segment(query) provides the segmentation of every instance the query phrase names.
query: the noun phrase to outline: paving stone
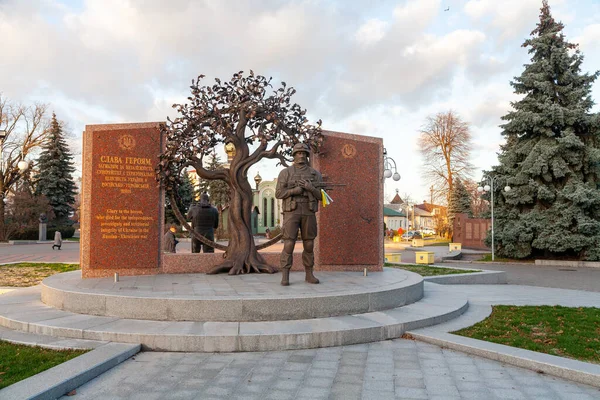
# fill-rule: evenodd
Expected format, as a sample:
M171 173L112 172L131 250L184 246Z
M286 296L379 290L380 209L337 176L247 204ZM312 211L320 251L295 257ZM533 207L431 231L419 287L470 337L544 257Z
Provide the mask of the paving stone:
M396 370L396 376L399 377L420 378L424 378L424 374L422 370L419 368L415 369L410 369Z
M488 390L491 392L491 393L499 398L503 399L512 400L520 400L527 399L527 396L520 391L515 389L502 389L492 388Z
M394 380L365 380L363 386L364 390L369 390L387 392L394 392Z
M304 387L299 389L296 395L297 398L320 399L326 398L329 396L330 390L329 388L308 387Z
M321 369L337 369L339 364L337 361L313 361L312 364L312 368Z
M456 396L460 397L460 394L456 386L452 384L451 385L439 384L426 384L426 388L427 392L431 395L446 395L450 397L452 396Z
M336 370L331 369L311 368L308 372L308 376L313 377L329 377L333 378L336 376L337 372Z
M393 392L385 392L374 390L370 390L364 389L362 393L361 399L364 400L396 400L395 396Z
M481 391L460 391L460 398L464 400L479 400L492 399L494 398L490 392L485 390ZM549 399L545 399L543 400L547 400Z
M275 389L284 390L296 390L302 386L302 380L295 380L287 379L285 380L277 380L272 386L271 384L271 388Z
M342 366L337 369L337 374L353 374L358 375L358 374L362 375L364 372L365 368L362 366Z
M269 390L266 395L266 399L273 400L284 400L293 399L295 396L295 391L285 390Z
M396 397L404 399L428 399L429 395L427 391L423 388L401 387L396 387L395 392Z
M305 378L304 384L305 386L310 387L323 387L321 388L329 387L333 384L334 380L331 378L322 378L310 377L306 379Z
M455 381L455 384L459 391L481 391L486 390L488 386L481 381L482 380L478 380L476 381Z
M397 377L394 382L397 390L399 387L404 388L418 388L423 389L425 388L425 384L423 379L419 378L403 377Z
M205 393L209 395L213 395L228 396L231 394L232 390L231 388L227 388L215 386L210 386L205 389L204 392Z

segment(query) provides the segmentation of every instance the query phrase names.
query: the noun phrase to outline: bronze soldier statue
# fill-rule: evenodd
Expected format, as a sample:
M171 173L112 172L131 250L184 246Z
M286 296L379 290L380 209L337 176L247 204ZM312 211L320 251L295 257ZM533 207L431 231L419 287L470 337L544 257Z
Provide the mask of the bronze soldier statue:
M208 239L214 242L214 229L218 228L219 218L218 210L210 204L208 193L202 193L200 200L200 204L193 204L187 214L187 219L192 219L192 226L193 230ZM198 240L192 237L192 253L200 253L202 246L204 249L204 253L214 253L214 248L202 243Z
M318 284L319 280L313 275L314 259L314 240L317 234L317 223L315 214L318 209L318 205L322 198L320 189L315 187L322 183L322 177L320 173L308 165L309 148L306 144L298 143L292 149L293 165L281 171L278 177L276 192L276 198L282 199L283 217L283 235L284 247L280 257L280 265L282 269L282 278L281 285L289 286L289 274L293 261L293 253L299 228L303 242L302 259L306 275L305 280L309 283Z

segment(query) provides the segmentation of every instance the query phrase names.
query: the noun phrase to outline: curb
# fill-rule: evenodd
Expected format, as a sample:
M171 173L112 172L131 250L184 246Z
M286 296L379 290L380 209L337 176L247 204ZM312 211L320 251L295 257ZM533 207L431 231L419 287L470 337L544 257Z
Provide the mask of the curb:
M598 365L527 350L446 333L420 333L416 330L405 333L417 340L489 359L547 374L600 388L600 365Z
M447 284L451 285L456 284L507 284L507 273L504 271L483 271L481 272L438 276L424 277L424 281L440 284Z
M461 284L507 284L507 271L500 271L482 270L481 272L477 272L461 274L445 275L423 277L424 281L439 284L446 284L450 285ZM469 268L465 268L434 265L426 265L432 267L445 268L457 270L469 270ZM386 263L401 266L405 264L408 265L414 265L414 263L396 263L387 261L389 262Z
M0 398L7 399L50 400L56 399L84 384L133 356L141 350L141 346L137 344L109 343L99 347L92 351L87 353L0 390Z

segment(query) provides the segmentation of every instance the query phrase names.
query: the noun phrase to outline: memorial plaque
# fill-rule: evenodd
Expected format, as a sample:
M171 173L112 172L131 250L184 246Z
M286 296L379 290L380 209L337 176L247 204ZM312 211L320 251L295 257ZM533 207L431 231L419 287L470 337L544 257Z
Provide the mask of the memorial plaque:
M314 157L313 167L321 172L325 181L347 185L343 187L337 187L329 193L335 202L325 208L321 207L317 214L319 231L315 244L316 270L361 270L365 268L381 272L383 264L383 140L379 138L327 131L323 131L325 138L320 154Z
M81 265L83 277L97 277L110 276L116 272L125 275L157 274L160 268L162 223L162 197L155 178L155 170L162 147L160 128L160 123L135 123L131 124L89 125L84 130L82 208L81 245Z

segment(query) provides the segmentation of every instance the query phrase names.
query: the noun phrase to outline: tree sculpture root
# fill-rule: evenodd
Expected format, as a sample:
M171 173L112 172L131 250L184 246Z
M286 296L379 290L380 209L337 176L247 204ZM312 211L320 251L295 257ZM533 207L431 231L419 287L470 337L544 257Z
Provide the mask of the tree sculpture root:
M253 272L260 273L267 273L272 274L278 272L278 269L267 264L260 255L254 258L251 254L246 257L243 253L238 255L229 255L225 262L210 269L206 274L215 274L227 272L230 275L234 275L245 274Z

